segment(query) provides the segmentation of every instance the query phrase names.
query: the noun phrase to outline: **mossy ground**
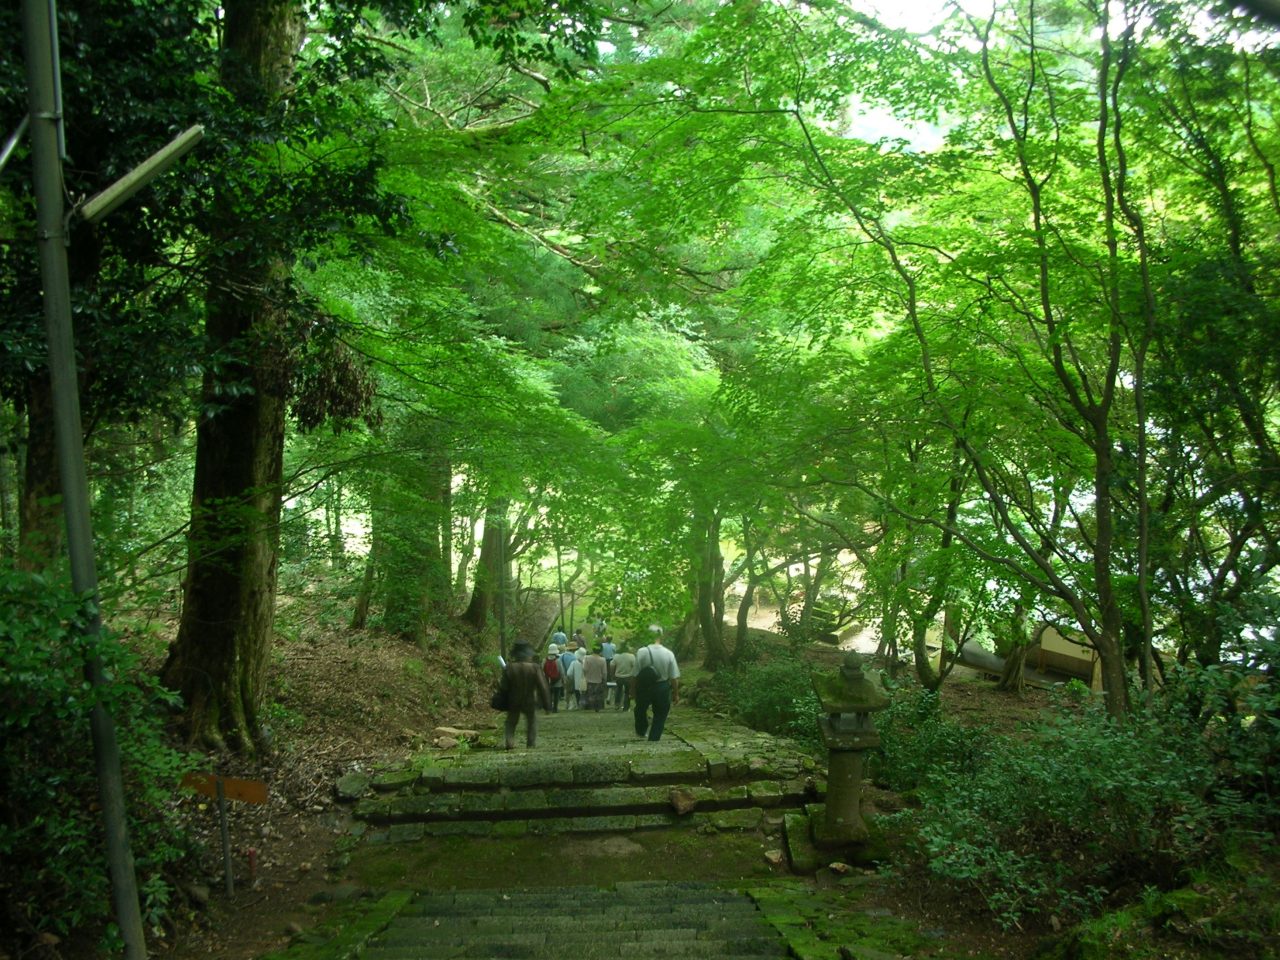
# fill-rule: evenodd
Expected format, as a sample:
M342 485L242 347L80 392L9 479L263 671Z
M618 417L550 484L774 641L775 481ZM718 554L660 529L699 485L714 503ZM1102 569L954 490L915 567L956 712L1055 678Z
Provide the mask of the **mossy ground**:
M587 885L639 880L699 880L737 884L773 877L775 871L764 857L761 838L752 832L703 834L688 830L654 830L611 836L574 834L506 837L499 840L452 837L431 838L411 843L375 845L361 843L352 852L346 875L355 883L375 889L466 889L545 888L549 884L565 886Z
M1187 886L1170 891L1148 890L1136 903L1085 921L1038 953L1040 960L1273 960L1280 957L1280 864L1274 842L1260 840L1256 846L1237 845L1226 857L1197 871Z
M894 915L866 894L881 883L879 878L859 870L825 889L770 865L763 852L776 843L755 831L700 832L688 829L641 831L626 835L517 836L498 840L448 836L400 844L371 844L361 841L351 850L345 878L361 886L377 889L539 889L554 897L557 888L610 885L619 882L650 880L718 882L748 893L788 941L799 960L838 960L848 957L876 960L892 957L935 958L942 960L1009 956L1004 950L988 951L971 938L952 930L923 930L915 922Z
M862 904L857 883L842 884L830 889L817 889L801 880L789 880L747 889L769 922L786 937L793 953L800 960L842 960L846 957L873 959L892 957L935 958L964 956L982 958L988 954L948 942L942 931L922 931L915 924Z

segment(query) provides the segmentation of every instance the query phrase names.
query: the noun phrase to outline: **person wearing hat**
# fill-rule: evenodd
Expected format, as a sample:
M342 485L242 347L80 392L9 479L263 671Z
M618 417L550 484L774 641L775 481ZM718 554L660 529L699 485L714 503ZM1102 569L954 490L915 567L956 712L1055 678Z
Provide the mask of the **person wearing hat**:
M603 709L607 685L607 662L600 652L598 647L590 650L583 661L582 668L583 676L586 683L586 708L598 712Z
M569 709L582 709L586 706L585 697L587 690L587 683L584 671L585 647L578 647L574 650L575 644L571 639L570 648L573 652L570 658L568 671L566 675L566 696L571 698Z
M564 686L563 678L560 669L560 652L557 644L551 643L548 648L546 657L542 665L543 671L549 686L551 698L551 712L558 712L558 706Z
M541 666L534 662L535 652L529 644L523 641L516 643L511 652L511 657L504 670L503 683L508 692L508 703L505 724L505 749L514 749L514 734L521 715L526 719L526 745L530 748L536 747L537 729L537 708L550 711L551 703L547 679Z
M575 645L571 641L561 646L560 663L560 673L564 688L564 694L567 711L575 708L576 698L573 688L569 683L569 677L571 666L575 659Z

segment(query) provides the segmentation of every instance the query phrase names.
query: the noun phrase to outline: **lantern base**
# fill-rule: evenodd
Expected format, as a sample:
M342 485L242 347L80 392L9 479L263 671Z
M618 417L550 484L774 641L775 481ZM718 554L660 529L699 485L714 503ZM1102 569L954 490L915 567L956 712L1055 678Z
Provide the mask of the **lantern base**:
M864 843L869 839L870 833L860 814L851 816L839 817L833 819L826 816L813 818L810 822L810 833L815 846L826 849Z

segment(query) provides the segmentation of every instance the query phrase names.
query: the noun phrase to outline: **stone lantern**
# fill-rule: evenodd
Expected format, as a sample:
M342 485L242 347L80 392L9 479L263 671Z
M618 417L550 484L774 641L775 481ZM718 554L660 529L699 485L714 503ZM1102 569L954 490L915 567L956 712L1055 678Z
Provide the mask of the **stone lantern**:
M814 675L813 683L823 714L819 719L820 732L829 751L827 796L823 823L812 825L813 840L820 846L834 846L865 841L869 835L861 814L864 753L880 745L880 738L872 722L872 714L889 706L889 700L873 681L863 674L861 655L850 651L845 657L839 672L833 675Z

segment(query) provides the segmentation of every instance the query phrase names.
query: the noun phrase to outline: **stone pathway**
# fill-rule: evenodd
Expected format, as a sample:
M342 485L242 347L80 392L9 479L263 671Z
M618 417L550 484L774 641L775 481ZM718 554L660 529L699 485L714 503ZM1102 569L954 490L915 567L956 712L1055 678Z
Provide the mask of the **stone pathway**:
M767 809L799 808L820 798L822 785L816 764L787 742L677 707L660 742L636 738L629 711L565 711L541 716L538 747L499 750L500 731L488 733L480 746L449 753L424 769L394 772L375 779L372 787L383 795L358 803L355 815L373 826L370 842L394 842L454 834L509 837L530 833L595 832L710 825L718 829L756 829Z
M392 960L439 958L677 958L836 957L837 943L825 934L814 940L815 924L836 916L825 902L798 910L795 874L811 877L826 864L809 842L810 818L820 815L825 786L822 767L792 744L680 705L673 710L661 742L637 738L629 711L567 711L541 716L538 747L501 750L501 728L485 731L478 742L434 755L428 764L375 776L355 808L357 843L377 847L397 863L409 862L425 844L461 844L468 864L455 867L456 875L429 861L404 874L409 890L385 893L325 944L311 944L306 958ZM493 850L518 858L522 843L557 851L567 843L634 845L641 832L653 830L660 843L677 843L665 874L689 880L579 875L572 882L598 886L565 886L553 876L533 876L512 861L511 883L498 890L458 889L471 861ZM756 880L718 882L729 873L704 868L720 854L714 843L720 834L752 849ZM838 956L879 960L886 955L869 948L863 932L843 937ZM829 876L827 885L875 879L856 870L850 877ZM882 922L854 910L847 915L861 923ZM681 865L696 852L704 872Z

